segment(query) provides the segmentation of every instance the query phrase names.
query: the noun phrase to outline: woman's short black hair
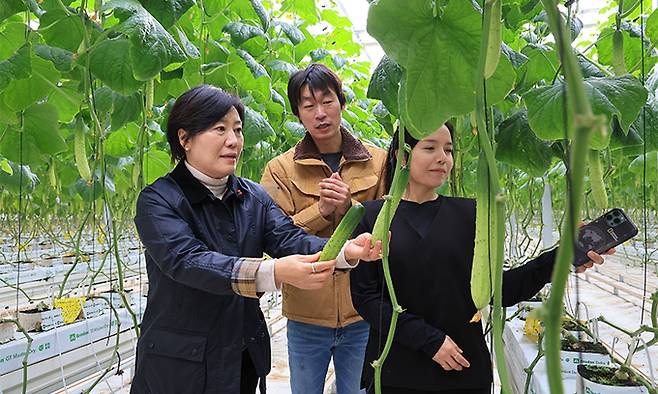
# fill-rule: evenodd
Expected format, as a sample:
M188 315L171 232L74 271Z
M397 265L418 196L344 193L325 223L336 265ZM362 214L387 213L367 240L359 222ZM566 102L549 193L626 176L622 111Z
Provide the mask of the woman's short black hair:
M167 137L171 151L172 162L185 159L185 152L179 141L178 130L182 129L186 131L189 138L209 128L218 122L229 112L232 107L238 111L240 118L244 123L244 106L239 98L216 87L204 84L193 88L182 94L176 101L169 115L167 127Z
M291 76L288 83L288 96L292 111L295 116L299 116L299 112L298 108L301 101L301 92L304 86L308 86L312 94L316 91L320 91L325 93L332 89L336 95L342 107L346 104L346 99L342 89L342 83L339 77L331 70L322 64L315 63L310 65L303 70L298 71Z
M398 150L399 142L399 127L394 134L391 143L388 148L384 182L385 192L388 193L391 186L396 164L397 164L397 158L396 151ZM412 150L420 140L413 137L405 127L404 134L404 142L409 145ZM452 138L454 138L454 126L449 122L445 122L445 125L448 129Z

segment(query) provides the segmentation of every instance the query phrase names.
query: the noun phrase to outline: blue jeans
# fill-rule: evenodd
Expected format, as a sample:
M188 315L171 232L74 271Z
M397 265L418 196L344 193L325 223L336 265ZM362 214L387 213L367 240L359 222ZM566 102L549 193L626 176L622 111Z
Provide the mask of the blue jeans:
M330 328L289 320L287 325L288 353L292 394L322 394L329 363L332 356L336 377L336 386L337 394L356 394L364 392L360 390L361 375L369 333L369 325L364 321L360 321L341 328Z

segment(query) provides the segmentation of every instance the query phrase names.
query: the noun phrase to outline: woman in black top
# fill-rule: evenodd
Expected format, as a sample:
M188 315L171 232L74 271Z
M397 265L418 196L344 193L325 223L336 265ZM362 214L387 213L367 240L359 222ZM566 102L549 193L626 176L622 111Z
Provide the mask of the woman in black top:
M447 180L453 165L451 127L446 125L419 142L405 132L405 141L413 148L409 183L392 223L389 262L398 302L406 310L399 315L393 345L383 366L382 377L383 394L401 393L487 393L491 391L492 367L481 323L469 323L476 310L469 291L474 245L475 223L475 201L471 199L440 196L434 191ZM362 376L362 386L374 393L374 370L371 364L380 354L387 337L392 309L380 264L363 264L351 272L351 288L354 307L371 326ZM556 252L551 250L522 266L505 272L503 278L503 306L509 306L533 296L550 280ZM365 202L366 214L354 233L371 231L384 201ZM387 190L390 185L397 149L398 136L394 136L389 152ZM580 271L604 260L599 254L589 252L590 261Z

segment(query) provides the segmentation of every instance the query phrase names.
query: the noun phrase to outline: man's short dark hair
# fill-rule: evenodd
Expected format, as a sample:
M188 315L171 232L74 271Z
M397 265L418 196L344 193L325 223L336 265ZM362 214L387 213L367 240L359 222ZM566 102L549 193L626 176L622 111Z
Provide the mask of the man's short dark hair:
M332 89L337 96L342 108L346 104L346 99L342 89L342 83L339 77L332 71L324 65L318 63L309 65L306 69L298 71L291 76L288 83L288 96L293 114L299 117L299 112L298 108L301 101L301 92L304 86L308 86L312 94L316 91L320 91L325 93Z
M188 139L218 123L233 107L238 111L240 118L244 123L244 107L239 98L216 87L204 84L193 88L182 94L176 101L169 115L167 127L167 137L171 151L172 162L185 159L185 152L179 141L178 129L186 130Z

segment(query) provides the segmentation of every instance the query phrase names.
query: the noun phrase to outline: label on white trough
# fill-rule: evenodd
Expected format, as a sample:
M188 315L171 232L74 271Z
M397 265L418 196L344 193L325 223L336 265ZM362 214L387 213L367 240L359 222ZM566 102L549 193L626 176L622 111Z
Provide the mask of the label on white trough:
M584 378L583 381L583 386L584 388L582 393L589 394L647 394L648 390L643 386L612 386L600 384L590 381Z
M109 330L111 335L117 332L118 321L109 313L98 317L73 323L47 332L37 333L30 333L33 339L28 360L29 365L74 349L87 345L92 342L106 338ZM17 332L16 340L0 346L0 375L20 369L27 347L26 338ZM124 310L119 310L122 331L132 329L132 320L129 314ZM132 333L124 333L123 335L135 335Z
M64 325L64 322L61 308L57 308L47 311L41 312L41 327L42 331L47 331Z
M84 302L83 309L84 318L87 319L93 318L99 316L104 313L105 310L109 310L109 306L104 300L100 299L90 299Z
M575 378L578 376L577 371L577 367L579 364L599 366L610 366L610 357L605 354L593 353L566 351L561 351L560 354L563 377L566 378Z

